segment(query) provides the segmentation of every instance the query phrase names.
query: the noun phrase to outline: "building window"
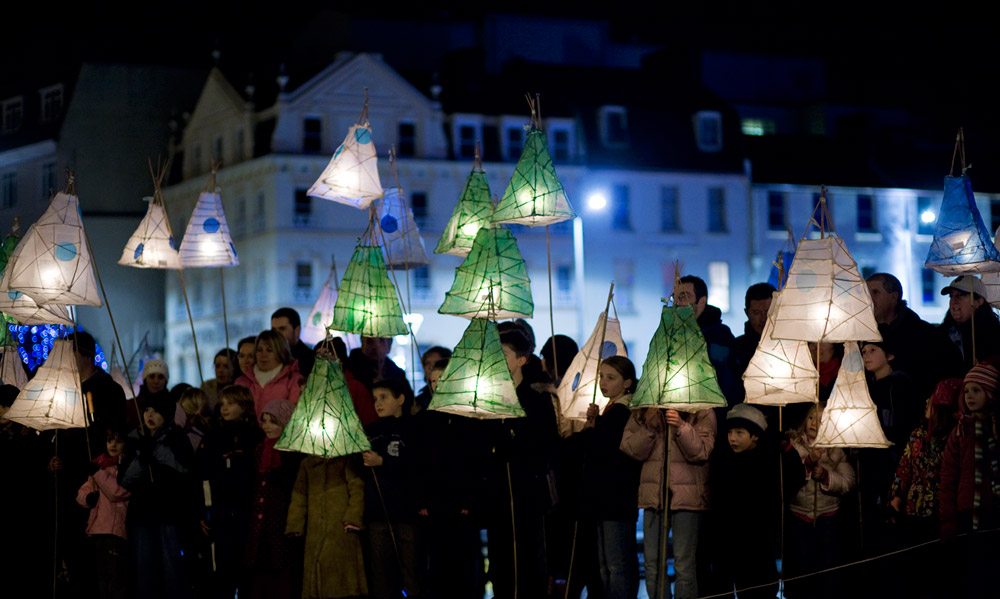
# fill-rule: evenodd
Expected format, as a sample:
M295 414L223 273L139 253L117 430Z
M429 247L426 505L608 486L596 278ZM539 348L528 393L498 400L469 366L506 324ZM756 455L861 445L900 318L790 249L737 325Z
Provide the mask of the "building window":
M716 233L728 232L726 213L725 194L724 188L718 187L713 187L708 189L708 231Z
M636 304L634 278L635 264L633 259L629 258L622 258L614 260L615 302L620 311L625 312L634 312Z
M2 105L2 113L0 113L0 121L2 121L2 126L0 129L3 133L7 133L16 131L21 127L23 120L23 99L21 96L4 101Z
M917 226L918 234L923 235L933 235L935 229L937 217L932 198L925 196L921 196L917 198ZM992 207L997 205L995 202L991 204L991 214L996 210ZM997 224L995 218L993 224Z
M247 213L247 202L245 198L241 197L236 200L236 206L235 217L233 221L232 231L234 238L242 238L246 231Z
M628 144L627 114L625 108L621 106L603 106L599 113L599 127L603 144L609 147L620 147Z
M308 117L303 120L303 153L308 154L318 154L322 148L322 122L320 118L314 117Z
M616 230L631 230L630 219L630 209L629 186L622 184L618 184L613 187L611 204L612 216L612 228Z
M508 127L506 130L505 141L506 139L506 156L508 161L515 162L519 160L523 149L524 141L524 131L523 127Z
M245 148L245 134L244 129L240 128L236 133L234 147L234 162L242 161L245 156L246 151Z
M300 261L296 263L295 301L300 302L307 302L311 299L312 291L312 262Z
M41 100L41 118L42 122L49 122L55 120L60 115L63 104L63 85L59 85L53 86L40 90Z
M551 153L554 162L568 162L571 156L570 147L570 135L568 130L560 128L551 130Z
M927 305L936 304L937 290L935 271L926 268L921 270L921 292L923 304Z
M708 263L708 283L709 290L708 303L717 307L724 313L730 312L730 282L729 267L727 262L718 261Z
M6 209L13 208L17 202L17 176L16 172L3 173L0 179L0 209Z
M203 288L200 273L191 271L195 269L192 269L188 271L188 283L191 290L190 299L192 312L194 316L200 316L203 311L203 299L202 292Z
M717 152L722 150L722 125L721 114L716 111L700 111L694 116L695 133L697 145L700 151L705 152Z
M397 132L397 157L412 157L416 155L416 128L414 122L399 122Z
M749 136L762 136L775 134L776 128L774 121L769 119L751 118L741 120L741 129L743 134Z
M267 271L263 264L257 264L255 268L255 273L253 277L253 283L255 294L255 300L258 305L265 303L268 295L268 288Z
M428 208L427 195L425 192L417 191L411 193L410 200L415 222L418 227L424 227L428 216Z
M413 275L413 283L415 296L420 301L427 301L431 298L432 290L430 271L428 266L422 266L412 269Z
M556 267L556 303L567 304L573 302L573 284L574 270L572 266L562 265Z
M768 208L768 230L775 231L785 231L787 228L785 204L785 194L781 192L769 191L767 204Z
M470 124L463 124L458 127L458 138L457 142L458 158L472 159L475 155L475 150L477 138L477 126Z
M857 230L860 232L877 232L877 228L874 196L860 193L857 197Z
M266 198L264 194L258 194L256 204L256 209L254 217L253 226L254 232L261 232L265 230L266 226Z
M246 268L237 268L236 303L236 307L244 307L247 303L247 275Z
M41 195L43 199L47 199L52 196L56 188L57 183L56 174L56 162L44 163L42 167L41 186Z
M675 186L663 186L661 189L661 232L676 232L680 230L679 215L679 188Z
M297 189L295 193L294 208L294 216L293 223L295 227L307 227L310 223L312 212L312 200L307 194L308 189Z
M213 143L213 163L222 163L224 159L224 142L222 136L217 136Z

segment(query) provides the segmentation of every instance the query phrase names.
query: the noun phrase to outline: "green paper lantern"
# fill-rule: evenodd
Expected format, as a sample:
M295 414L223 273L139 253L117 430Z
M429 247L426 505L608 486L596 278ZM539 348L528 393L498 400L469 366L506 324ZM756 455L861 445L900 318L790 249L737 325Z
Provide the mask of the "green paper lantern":
M518 400L513 382L502 347L496 323L485 319L475 318L470 323L453 352L445 371L441 376L429 405L429 409L469 417L487 419L524 417L525 413Z
M434 251L440 254L449 254L464 257L469 254L479 230L489 225L492 211L494 207L488 182L484 171L478 166L473 168L469 175L464 189L454 210Z
M689 306L663 308L660 324L651 342L640 380L631 403L633 409L648 407L694 412L709 408L726 407L727 402L720 389L714 369L709 359L706 342L697 324L693 308Z
M292 415L275 447L280 450L295 451L324 458L335 458L372 449L354 408L344 376L341 364L322 357L317 357L315 364Z
M442 314L458 315L467 318L481 318L502 319L520 317L530 318L533 313L533 302L527 270L513 234L507 228L490 226L479 230L472 248L465 260L456 270L454 282L438 312Z
M531 226L544 226L574 218L575 214L567 199L562 185L556 175L543 131L537 128L532 128L527 135L522 153L511 179L492 218L492 223L507 223Z
M395 288L389 278L381 248L375 245L357 245L340 285L331 323L328 329L359 334L372 337L389 337L409 334L409 330L403 319L402 309Z

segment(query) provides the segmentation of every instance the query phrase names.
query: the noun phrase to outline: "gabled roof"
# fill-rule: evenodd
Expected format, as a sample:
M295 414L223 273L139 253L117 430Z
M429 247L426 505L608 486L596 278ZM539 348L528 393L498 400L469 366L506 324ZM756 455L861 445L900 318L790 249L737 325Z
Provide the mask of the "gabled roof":
M430 102L429 98L391 67L382 61L378 55L367 53L355 53L340 52L332 63L300 86L285 95L286 102L295 103L317 92L332 81L345 79L355 76L360 76L374 81L376 76L387 78L398 87L395 92L411 94L421 101Z
M218 101L221 100L235 112L242 112L247 104L243 97L230 83L219 69L215 67L209 72L187 127L196 126L201 119L206 118L205 111L214 111L219 109Z

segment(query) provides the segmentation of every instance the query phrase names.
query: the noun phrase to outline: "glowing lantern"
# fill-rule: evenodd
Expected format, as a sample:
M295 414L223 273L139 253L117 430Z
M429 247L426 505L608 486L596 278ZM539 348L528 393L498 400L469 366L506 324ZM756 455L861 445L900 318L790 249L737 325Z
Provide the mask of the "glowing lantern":
M0 347L0 378L4 384L13 385L19 389L23 388L27 381L27 377L21 360L16 349L9 347Z
M844 346L845 352L831 396L822 414L815 445L819 447L887 448L890 444L882 430L875 406L869 394L861 353L856 342L846 342Z
M10 345L12 341L7 325L19 322L23 324L72 324L67 308L61 305L40 306L31 298L19 291L10 289L6 285L7 277L0 277L0 310L3 314L0 318L0 326L3 326L3 331L0 335L0 345ZM0 245L0 271L5 272L6 265L18 242L18 237L14 234L9 234Z
M409 334L409 330L403 319L403 313L396 290L389 278L380 246L372 245L357 245L339 288L329 329L376 337L389 337Z
M818 402L817 389L818 372L810 356L808 345L803 341L773 339L771 335L774 324L774 319L781 301L781 293L774 292L767 319L756 350L749 363L743 377L747 403L782 406L790 403L809 402Z
M344 376L341 364L317 355L315 364L292 415L275 447L280 450L295 451L325 458L335 458L372 449L354 408Z
M924 266L947 276L1000 271L1000 252L991 239L975 201L970 179L965 175L957 177L944 177L944 195L932 243Z
M86 427L80 379L71 340L61 339L55 342L47 360L38 370L33 378L27 382L5 416L8 419L37 430L79 428Z
M477 157L476 162L468 177L465 187L437 245L435 252L465 257L469 254L479 229L489 225L492 211L494 207L487 178Z
M429 260L412 211L405 203L402 190L396 187L386 189L384 197L375 201L377 217L382 236L382 241L387 267L395 269L405 269L428 264Z
M487 419L524 417L525 413L518 400L512 378L505 359L496 323L475 317L470 323L450 358L445 371L440 378L428 409L469 417Z
M539 226L549 225L573 218L575 214L566 197L562 184L557 178L547 146L544 132L540 128L532 127L527 134L523 150L513 175L492 217L493 224L506 223Z
M201 192L187 226L179 251L181 262L184 268L229 267L239 265L238 255L230 235L220 193L219 192Z
M333 319L334 307L338 296L337 287L337 278L336 261L332 260L330 273L320 292L319 296L301 328L300 338L306 344L312 346L326 338L328 334L327 326Z
M559 408L563 417L574 420L586 420L586 411L593 401L602 412L608 401L599 391L598 362L613 356L628 356L621 333L620 323L617 318L607 318L606 313L602 312L590 337L573 359L558 388Z
M126 244L118 263L125 266L144 268L177 269L181 268L181 262L164 208L157 196L145 200L149 202L146 215Z
M496 319L523 317L531 318L533 311L533 301L526 267L514 237L506 228L489 226L479 230L472 248L465 260L456 270L455 279L438 312L470 318L486 317Z
M359 123L351 126L342 144L338 147L327 166L308 192L309 196L338 202L360 209L366 209L376 199L384 195L377 168L377 154L372 139L372 132L366 116L368 100Z

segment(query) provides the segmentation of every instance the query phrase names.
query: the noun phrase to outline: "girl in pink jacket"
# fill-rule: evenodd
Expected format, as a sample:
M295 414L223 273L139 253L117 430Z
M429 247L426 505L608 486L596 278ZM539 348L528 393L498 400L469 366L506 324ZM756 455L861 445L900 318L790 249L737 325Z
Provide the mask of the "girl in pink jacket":
M252 369L245 372L234 383L248 388L253 396L257 421L262 415L263 409L270 401L278 399L290 401L293 405L297 404L303 382L297 363L292 356L288 343L284 336L272 330L261 331L256 340L255 352L256 362Z

